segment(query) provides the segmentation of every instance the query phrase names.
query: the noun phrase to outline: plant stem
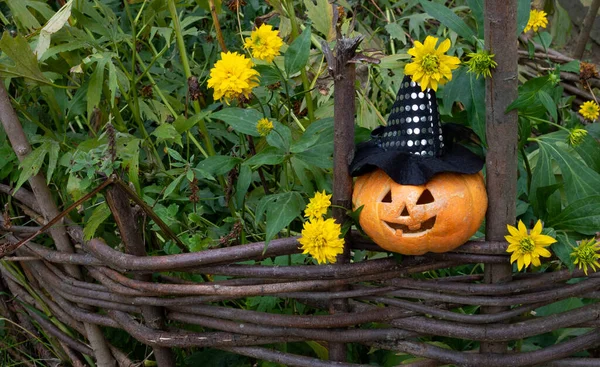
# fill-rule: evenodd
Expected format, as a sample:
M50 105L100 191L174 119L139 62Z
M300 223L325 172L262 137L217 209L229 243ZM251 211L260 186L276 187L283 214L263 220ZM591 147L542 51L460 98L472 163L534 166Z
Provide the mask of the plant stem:
M222 35L220 23L216 12L216 8L214 2L214 0L208 0L210 10L214 25L217 38L218 41L222 51L224 52L228 52L227 48L224 41L223 35Z
M301 72L301 78L304 90L307 92L305 97L308 116L309 122L314 122L314 110L312 98L310 91L310 83L307 76L306 68L302 68L300 72ZM291 31L292 40L296 38L299 34L299 30L292 0L287 0L286 2L288 14L291 22L292 32Z
M189 79L192 75L188 59L180 23L177 13L175 4L175 0L168 0L168 7L173 21L176 38L182 64L186 78ZM205 124L204 119L199 119L198 126L204 140L206 146L206 150L209 156L215 155L215 150L212 141ZM196 114L200 113L201 109L198 101L193 101L194 110Z

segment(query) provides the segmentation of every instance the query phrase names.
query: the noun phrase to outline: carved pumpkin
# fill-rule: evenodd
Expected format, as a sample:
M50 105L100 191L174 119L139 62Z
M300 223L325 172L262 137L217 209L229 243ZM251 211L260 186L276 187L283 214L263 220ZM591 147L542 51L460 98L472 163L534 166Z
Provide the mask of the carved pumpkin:
M487 207L487 195L481 173L474 174L440 173L423 185L415 186L398 184L380 169L359 177L356 181L353 194L353 206L357 208L364 205L359 220L362 228L379 246L387 250L407 255L419 255L429 252L443 253L454 249L467 241L477 230L483 221Z

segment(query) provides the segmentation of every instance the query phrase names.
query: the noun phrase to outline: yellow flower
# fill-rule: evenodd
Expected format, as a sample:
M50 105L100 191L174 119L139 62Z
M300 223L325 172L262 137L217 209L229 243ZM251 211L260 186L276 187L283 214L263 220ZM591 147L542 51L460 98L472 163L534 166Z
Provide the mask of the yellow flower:
M569 134L567 138L567 143L573 147L575 147L581 144L587 135L589 133L584 129L579 128L576 128L569 130Z
M332 195L327 195L324 190L322 193L318 192L315 193L314 197L310 199L309 203L306 207L304 216L309 218L309 220L317 219L321 219L323 215L327 214L327 210L331 204L330 200Z
M244 97L249 98L253 88L258 85L258 77L259 73L253 69L254 65L251 60L235 52L221 52L221 60L217 61L210 72L210 76L207 86L214 89L214 100L224 99L228 105L230 100L238 98L243 95Z
M467 55L470 59L466 63L468 67L468 72L475 73L477 78L482 74L484 78L491 77L491 69L496 68L497 64L493 59L495 55L494 54L490 54L486 51L480 51L476 53L470 53Z
M262 136L266 136L270 133L273 128L273 124L270 120L266 118L261 118L257 123L256 128L260 135Z
M299 241L304 254L309 254L316 259L319 264L327 262L335 264L337 255L343 253L344 247L344 239L340 238L341 232L341 226L331 218L324 220L321 218L315 218L304 223L303 229Z
M587 240L582 240L578 246L570 255L570 256L574 258L574 264L578 265L579 269L583 269L585 274L588 275L588 266L590 266L594 272L600 267L600 263L598 261L600 258L600 253L597 252L600 250L600 242L597 242L595 238L592 238Z
M250 37L246 38L245 41L244 48L250 49L253 57L257 59L263 60L268 62L272 62L274 58L280 54L280 49L283 44L283 40L279 36L277 31L272 29L271 25L262 24L259 28L252 32Z
M514 226L506 225L510 234L504 237L510 243L506 251L512 253L510 263L517 261L519 270L530 265L539 266L541 265L539 257L550 257L551 253L544 248L557 241L550 236L541 234L542 230L542 224L540 219L528 235L527 229L521 220L518 222L518 230Z
M599 115L600 108L596 102L592 101L588 101L586 102L585 102L580 106L579 113L586 119L593 121L597 119Z
M413 56L412 62L406 65L404 71L406 75L411 75L414 82L420 83L422 91L430 87L437 92L438 85L443 85L452 79L452 70L457 68L460 61L457 57L445 55L451 44L449 39L444 40L437 49L435 47L438 41L437 37L427 36L423 45L420 41L415 41L415 46L408 50L408 54Z
M531 9L529 20L524 30L525 33L531 29L532 29L536 32L537 32L539 28L546 28L548 21L546 17L547 15L544 11L540 11L533 9L532 11Z

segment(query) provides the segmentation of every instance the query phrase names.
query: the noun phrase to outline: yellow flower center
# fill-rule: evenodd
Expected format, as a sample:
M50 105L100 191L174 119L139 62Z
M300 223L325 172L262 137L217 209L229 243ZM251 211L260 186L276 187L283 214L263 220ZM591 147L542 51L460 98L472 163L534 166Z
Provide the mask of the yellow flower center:
M327 243L327 241L321 234L314 239L314 246L318 248L321 248L326 247Z
M439 69L439 59L437 55L432 54L428 54L423 56L422 63L421 65L424 70L427 74L431 74L437 72Z
M535 244L531 238L527 237L528 238L523 238L519 243L520 249L522 253L529 253L533 252L535 248Z

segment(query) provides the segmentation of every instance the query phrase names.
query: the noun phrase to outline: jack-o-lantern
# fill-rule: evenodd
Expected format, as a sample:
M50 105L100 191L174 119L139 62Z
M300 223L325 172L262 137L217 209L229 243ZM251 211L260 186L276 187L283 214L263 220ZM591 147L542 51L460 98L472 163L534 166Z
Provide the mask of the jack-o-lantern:
M419 85L406 76L401 85L386 125L374 130L370 141L359 144L350 167L351 174L358 177L354 186L353 203L355 208L364 206L359 219L362 228L378 245L387 250L409 255L419 255L428 252L444 252L452 250L467 241L477 230L483 221L487 207L487 197L481 172L483 160L466 148L454 143L447 133L461 129L444 129L440 122L435 91L430 89L422 90Z
M487 198L484 182L481 174L439 173L423 185L402 185L395 182L382 170L377 170L357 178L353 195L353 204L355 208L363 206L359 220L361 227L378 245L387 250L407 255L419 255L429 252L447 252L466 242L477 230L483 222L487 206Z

